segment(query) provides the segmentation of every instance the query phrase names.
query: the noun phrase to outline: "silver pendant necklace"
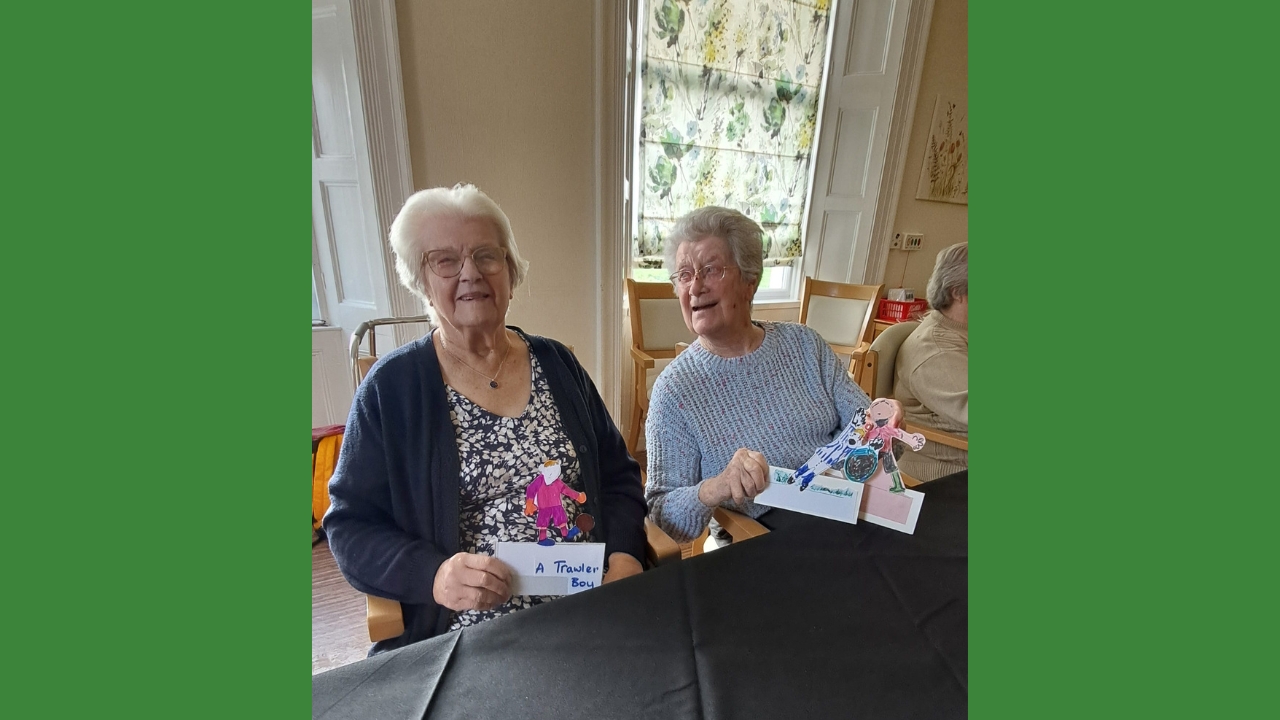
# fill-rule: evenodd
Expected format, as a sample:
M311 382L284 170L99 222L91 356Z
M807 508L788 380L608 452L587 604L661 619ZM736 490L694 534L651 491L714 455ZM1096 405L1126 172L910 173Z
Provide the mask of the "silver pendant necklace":
M511 348L511 344L508 340L508 346L494 376L488 376L467 363L451 351L443 341L443 335L442 338L441 347L443 347L448 354L460 363L477 374L489 380L489 387L496 389L499 387L496 377L500 376L508 356Z

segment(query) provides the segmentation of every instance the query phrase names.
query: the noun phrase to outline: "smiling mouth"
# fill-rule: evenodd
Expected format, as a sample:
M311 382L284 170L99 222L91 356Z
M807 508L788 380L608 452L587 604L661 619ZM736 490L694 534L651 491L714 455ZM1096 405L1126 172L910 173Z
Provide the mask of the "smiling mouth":
M481 300L489 298L490 294L477 292L475 293L468 293L457 297L455 301L459 302Z
M695 307L691 307L691 311L694 313L707 309L712 308L718 305L718 301L704 305Z

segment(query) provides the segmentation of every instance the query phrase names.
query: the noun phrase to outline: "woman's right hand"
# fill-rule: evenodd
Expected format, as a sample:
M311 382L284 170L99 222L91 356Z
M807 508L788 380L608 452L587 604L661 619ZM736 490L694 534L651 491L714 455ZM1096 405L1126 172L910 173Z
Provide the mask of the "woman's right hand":
M505 563L490 556L459 552L442 563L436 574L433 586L433 597L438 604L453 611L478 610L489 610L510 599L511 570Z
M699 500L708 507L715 507L728 500L740 505L745 501L753 498L767 488L769 480L769 466L765 458L761 453L742 448L736 451L724 470L718 475L703 481L698 492Z

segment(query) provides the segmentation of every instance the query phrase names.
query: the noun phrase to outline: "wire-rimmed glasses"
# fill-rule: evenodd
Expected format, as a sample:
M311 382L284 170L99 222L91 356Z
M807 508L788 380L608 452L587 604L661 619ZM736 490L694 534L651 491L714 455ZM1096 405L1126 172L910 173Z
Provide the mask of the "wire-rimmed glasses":
M707 284L715 283L723 279L726 272L731 266L707 265L696 270L689 268L683 268L669 276L671 282L678 287L684 287L690 285L694 281L695 277L700 278Z
M452 250L434 250L427 253L422 262L429 267L433 273L442 278L453 278L460 274L467 258L471 259L475 267L481 274L492 275L500 273L506 265L507 249L497 246L486 246L475 249L468 256Z

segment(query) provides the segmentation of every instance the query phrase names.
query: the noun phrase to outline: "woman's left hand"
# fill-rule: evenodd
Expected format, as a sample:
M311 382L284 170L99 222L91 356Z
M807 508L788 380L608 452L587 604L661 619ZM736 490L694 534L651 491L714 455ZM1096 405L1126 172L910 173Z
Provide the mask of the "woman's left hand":
M643 568L639 561L627 553L616 552L611 554L608 559L609 569L605 572L602 583L605 584L641 573Z

